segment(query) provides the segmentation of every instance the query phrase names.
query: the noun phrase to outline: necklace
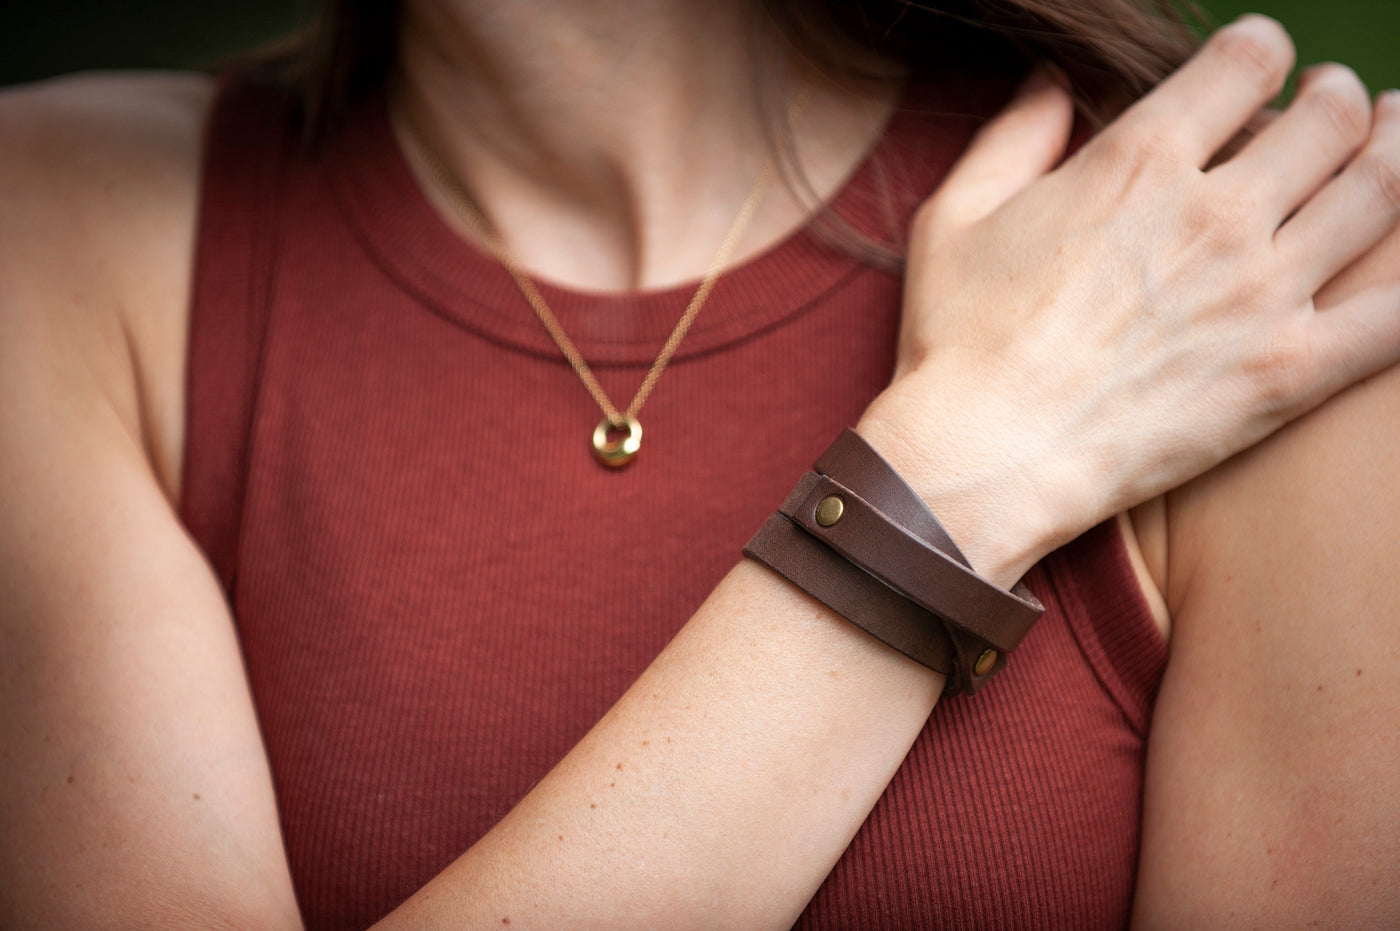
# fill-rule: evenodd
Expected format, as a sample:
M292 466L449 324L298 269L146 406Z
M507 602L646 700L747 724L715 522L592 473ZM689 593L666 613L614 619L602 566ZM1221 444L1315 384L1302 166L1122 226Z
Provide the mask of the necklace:
M446 168L413 122L405 117L401 125L416 157L438 185L458 218L478 234L492 255L511 276L522 295L604 414L592 433L592 450L600 463L618 469L633 461L641 447L642 431L638 415L709 296L719 276L752 219L775 173L773 158L769 157L710 263L706 273L626 409L620 411L606 393L533 282L520 268L491 230L485 218L457 177ZM791 126L811 91L789 109L788 119Z

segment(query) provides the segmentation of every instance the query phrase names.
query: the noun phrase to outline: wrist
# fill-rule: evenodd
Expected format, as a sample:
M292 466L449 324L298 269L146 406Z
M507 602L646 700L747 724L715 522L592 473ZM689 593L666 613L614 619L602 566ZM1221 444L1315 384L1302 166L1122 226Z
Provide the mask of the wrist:
M874 401L856 425L856 431L911 485L946 529L978 574L1004 588L1010 588L1035 562L1085 528L1075 529L1064 500L1052 510L1041 479L1054 467L1048 462L1036 462L1025 444L1008 437L1003 439L984 424L963 425L951 416L944 421L928 415L928 402L914 402L887 391Z
M746 545L744 551L868 633L925 666L946 676L944 688L972 695L998 671L1045 609L1024 585L999 585L976 571L925 502L893 466L858 433L847 429L820 455L777 510Z

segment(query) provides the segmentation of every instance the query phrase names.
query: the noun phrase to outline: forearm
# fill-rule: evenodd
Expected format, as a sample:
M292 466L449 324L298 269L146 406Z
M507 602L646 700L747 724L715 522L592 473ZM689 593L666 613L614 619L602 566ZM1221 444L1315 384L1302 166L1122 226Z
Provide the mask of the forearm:
M744 561L729 573L669 646L584 740L497 828L385 922L390 925L481 923L555 927L571 922L597 925L789 927L838 859L901 763L943 690L944 678L876 640L758 563ZM1007 522L1000 548L1024 552L1016 524ZM915 459L886 444L889 455L914 472Z
M384 927L474 923L558 927L574 922L598 926L789 927L876 802L936 702L943 679L871 638L756 563L745 561L732 570L683 630L601 722L499 826L385 922Z
M1043 81L983 131L913 228L898 379L868 425L891 428L879 448L927 500L980 573L1005 586L1052 545L1221 461L1337 388L1400 356L1391 300L1380 298L1313 315L1315 286L1352 261L1395 213L1374 196L1377 159L1336 173L1361 140L1340 139L1306 172L1281 157L1296 148L1276 141L1234 175L1199 168L1277 88L1256 73L1270 46L1256 22L1249 56L1216 45L1050 176L1070 127L1069 99ZM247 923L265 927L293 908L291 877L281 856L269 766L257 749L258 731L226 607L205 566L200 597L172 598L197 556L146 468L128 482L113 464L143 463L149 446L140 405L97 444L88 414L111 414L110 387L67 378L85 332L94 357L117 359L117 397L135 399L125 327L28 333L77 293L103 294L104 280L75 279L67 261L19 303L1 371L20 399L0 422L16 470L0 503L34 509L0 574L66 600L46 612L0 611L0 636L40 645L50 664L16 663L0 724L17 750L10 809L37 838L55 822L30 802L76 758L102 762L101 778L52 783L70 829L39 853L3 831L5 855L51 885L23 885L32 899L95 875L135 914L164 916L142 898L183 906L200 898L144 864L167 863L195 888L214 888ZM613 710L499 826L385 921L387 925L788 925L837 859L901 761L941 691L938 677L870 639L762 568L739 566ZM229 877L227 851L241 843L273 894L259 901L254 880ZM1220 205L1259 202L1261 189L1276 195L1248 229ZM1336 175L1320 208L1299 192ZM184 834L191 808L202 811L210 830ZM107 847L111 824L141 858ZM1312 142L1330 135L1300 116L1298 134ZM77 501L72 522L51 520L53 506ZM28 555L41 545L54 561L32 572ZM71 684L45 673L59 661L74 672ZM93 714L105 720L100 733L72 726ZM95 865L88 873L67 867L72 853ZM1377 124L1400 125L1394 100ZM129 578L142 580L139 599L124 596ZM54 216L51 205L33 202L32 215Z

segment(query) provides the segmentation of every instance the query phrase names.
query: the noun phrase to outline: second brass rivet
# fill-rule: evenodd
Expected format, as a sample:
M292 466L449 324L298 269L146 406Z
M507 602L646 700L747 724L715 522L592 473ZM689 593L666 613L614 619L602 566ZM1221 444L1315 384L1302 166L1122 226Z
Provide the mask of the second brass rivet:
M998 658L998 654L996 650L992 649L987 649L980 654L974 666L973 671L976 676L984 676L988 674L993 670Z
M818 505L815 516L818 524L825 527L829 527L837 523L843 515L844 509L843 501L835 495L824 498Z

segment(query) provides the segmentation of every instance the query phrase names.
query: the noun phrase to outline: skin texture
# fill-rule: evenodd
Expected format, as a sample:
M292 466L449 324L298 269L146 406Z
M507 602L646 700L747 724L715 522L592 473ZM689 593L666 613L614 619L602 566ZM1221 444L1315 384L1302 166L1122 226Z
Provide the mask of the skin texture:
M183 424L182 372L199 130L209 88L195 79L87 79L11 95L0 106L7 147L0 173L7 210L0 271L0 509L0 838L0 923L7 927L154 923L241 927L297 927L269 778L228 615L211 573L174 518ZM1384 896L1327 897L1364 888L1398 858L1384 848L1400 802L1387 773L1394 747L1350 724L1395 713L1383 671L1397 596L1380 578L1400 507L1381 476L1395 449L1375 440L1374 423L1394 422L1400 387L1388 373L1135 515L1175 624L1174 654L1152 742L1139 922L1202 925L1323 906L1332 923L1352 924L1384 914ZM598 925L788 926L860 824L932 708L941 683L751 563L738 566L625 698L503 823L384 923L556 927L587 914ZM980 569L1007 582L1065 535L1165 490L1232 451L1226 441L1190 451L1169 475L1142 471L1158 454L1107 464L1068 459L1050 479L1101 494L1056 496L1069 511L1055 512L1021 475L988 467L1006 437L966 432L965 461L935 461L917 442L924 428L943 435L961 425L913 420L918 398L976 383L977 352L942 358L926 349L949 338L935 327L975 325L957 301L1013 292L1006 281L964 281L955 292L931 293L912 278L911 293L940 304L935 325L922 302L911 304L899 375L860 427L923 492ZM1042 82L990 129L918 222L925 260L1039 245L997 233L1032 204L1057 211L1143 209L1141 199L1098 206L1032 183L1057 160L1069 125L1065 99ZM1396 300L1383 288L1361 303L1348 295L1394 277L1396 247L1390 240L1332 287L1337 327L1307 345L1316 355L1278 354L1277 336L1252 342L1258 383L1204 382L1187 395L1235 392L1210 428L1240 446L1325 397L1343 375L1383 364L1377 345L1395 346ZM1147 107L1138 125L1081 154L1082 177L1133 177L1196 186L1213 137L1232 132L1228 118L1189 155L1153 151L1165 135ZM1286 43L1258 22L1196 80L1212 87L1240 84L1239 123L1265 102L1287 66ZM647 271L646 215L666 215L680 187L623 195L654 206L615 217L575 205L576 222L611 224L612 281L658 281L704 268ZM1233 300L1259 284L1222 273L1199 286L1221 296L1202 323L1244 336L1268 324L1294 331L1310 306ZM1368 141L1370 110L1339 71L1318 117L1346 98L1356 124L1331 131L1310 175L1315 188ZM1087 406L1057 420L1157 442L1186 398L1159 417ZM1394 213L1358 185L1343 206L1380 239ZM621 764L629 775L606 817L587 816L586 793ZM1337 268L1280 264L1305 297ZM1303 534L1285 532L1278 502L1316 501ZM1050 299L1027 329L1052 340L1065 324ZM1367 157L1332 183L1374 182L1384 161ZM1134 343L1138 360L1172 341L1180 320ZM659 829L671 840L638 876L636 854ZM1258 244L1220 244L1238 251L1229 269L1261 262ZM1170 204L1215 203L1195 188L1175 187ZM812 116L814 128L845 118L836 100ZM682 817L698 799L715 817L703 826ZM1292 205L1251 206L1276 227ZM1222 215L1210 214L1193 228L1224 238ZM639 159L643 150L599 154L605 165ZM641 731L675 736L639 751ZM1280 866L1261 879L1259 847ZM709 210L721 230L733 212ZM1320 683L1317 655L1334 664ZM1328 544L1323 572L1314 539ZM976 330L954 342L977 347Z
M1400 583L1393 568L1400 549L1400 495L1394 491L1400 442L1400 369L1393 368L1346 391L1312 414L1167 498L1165 525L1170 557L1163 586L1174 622L1172 657L1156 707L1148 763L1145 834L1137 899L1137 923L1145 927L1393 927L1400 909L1399 739L1390 725L1400 714ZM1393 236L1319 295L1320 307L1354 290L1393 283L1400 271L1400 237Z
M9 927L141 926L292 927L299 922L279 838L270 778L221 590L173 514L183 436L183 367L200 121L210 90L199 78L93 78L10 95L0 108L0 134L7 142L0 177L6 203L0 322L0 393L7 400L0 437L1 536L0 610L5 640L0 652L0 876L0 924Z
M410 120L459 179L515 262L533 276L588 290L656 289L702 276L770 153L765 124L754 105L755 84L775 83L772 64L786 62L781 51L757 65L748 53L755 28L745 3L649 1L631 5L534 3L412 3L401 32L402 64L391 87L400 124ZM818 196L834 192L878 135L898 96L896 87L869 88L858 94L835 86L795 58L791 80L811 95L793 129L807 178ZM783 185L773 185L732 261L739 263L804 222L811 208ZM787 40L761 32L762 41L779 50ZM771 112L782 113L786 100L763 100ZM474 239L477 232L454 220L463 238ZM439 194L434 184L423 184L431 197ZM545 16L555 28L538 28ZM565 49L569 67L559 67Z
M1135 923L1145 927L1392 927L1400 910L1400 791L1394 775L1400 763L1400 741L1386 725L1400 713L1400 677L1396 673L1400 587L1392 566L1400 547L1400 494L1395 494L1395 466L1400 457L1400 369L1393 368L1358 384L1259 445L1166 497L1157 515L1145 518L1165 556L1154 571L1174 622L1171 662L1156 706L1147 773L1144 839ZM1400 274L1400 236L1394 234L1331 282L1316 297L1324 311L1355 292L1392 286ZM1364 111L1352 76L1331 66L1306 71L1300 87L1352 138L1362 135ZM1374 165L1380 199L1400 196L1395 176ZM1279 135L1302 132L1275 119L1270 131Z

